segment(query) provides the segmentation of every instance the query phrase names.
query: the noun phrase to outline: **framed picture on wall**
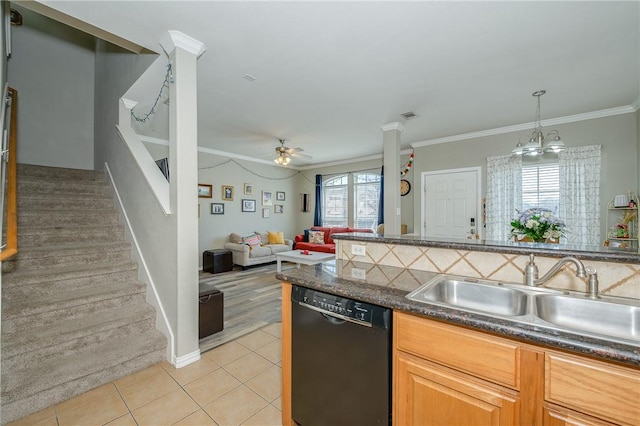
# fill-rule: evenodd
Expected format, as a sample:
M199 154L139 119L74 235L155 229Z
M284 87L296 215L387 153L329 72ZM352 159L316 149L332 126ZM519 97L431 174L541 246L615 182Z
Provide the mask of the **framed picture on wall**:
M270 208L268 207L264 207L262 210L262 217L265 218L269 218L270 216Z
M241 207L241 211L244 212L256 212L256 200L248 199L243 199L242 202Z
M282 214L283 212L283 205L279 205L277 204L275 205L274 206L274 214Z
M271 206L272 204L272 192L270 191L262 191L262 205L265 206Z
M223 185L222 188L222 200L225 201L233 201L233 193L234 189L233 186Z
M212 189L212 185L208 184L198 184L198 197L201 198L212 198L213 194Z
M211 214L224 214L224 204L222 203L211 203Z
M280 191L276 191L276 201L285 201L285 192Z
M245 183L244 186L244 194L247 195L253 195L253 184L247 183Z

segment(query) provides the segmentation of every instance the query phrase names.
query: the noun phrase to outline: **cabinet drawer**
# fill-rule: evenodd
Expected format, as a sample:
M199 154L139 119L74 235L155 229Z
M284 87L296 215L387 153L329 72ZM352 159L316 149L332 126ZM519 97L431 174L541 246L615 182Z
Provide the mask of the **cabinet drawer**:
M587 360L573 357L566 355L547 352L545 356L545 400L611 421L626 424L636 424L640 418L640 372L634 370L616 366L597 361Z
M520 386L520 382L518 373L520 360L518 346L513 342L496 337L455 327L407 314L394 312L394 339L398 350L416 355L510 388L518 390Z

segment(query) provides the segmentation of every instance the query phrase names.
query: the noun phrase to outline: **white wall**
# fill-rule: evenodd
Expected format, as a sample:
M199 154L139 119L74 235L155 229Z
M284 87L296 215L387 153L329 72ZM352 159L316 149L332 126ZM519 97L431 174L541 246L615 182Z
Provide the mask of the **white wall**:
M636 127L636 113L619 115L553 126L553 129L558 130L567 146L572 147L602 144L601 194L601 240L605 239L606 215L607 204L617 194L638 191L638 167L639 145ZM482 167L483 196L486 192L486 160L487 156L505 155L511 152L519 138L527 136L528 132L516 132L416 148L415 152L414 171L417 177L421 172L470 167ZM419 229L421 201L420 194L412 191L414 195L414 228Z
M94 38L43 16L11 4L23 15L23 26L12 26L12 56L8 66L8 78L10 85L19 92L18 125L18 162L23 163L93 170L94 69Z

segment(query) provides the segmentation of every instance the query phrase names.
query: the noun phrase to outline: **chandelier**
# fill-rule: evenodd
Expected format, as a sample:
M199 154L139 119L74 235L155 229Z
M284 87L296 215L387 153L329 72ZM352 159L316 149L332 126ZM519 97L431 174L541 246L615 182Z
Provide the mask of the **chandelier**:
M513 155L531 156L538 156L547 153L558 153L567 149L559 134L556 130L551 130L545 135L541 124L540 115L540 106L541 104L540 97L547 92L544 90L538 90L531 95L537 98L536 126L531 135L528 142L524 145L520 142L518 142L512 152Z
M283 152L279 154L274 160L275 163L281 166L285 166L285 167L290 163L291 159L291 158L287 156L284 152Z

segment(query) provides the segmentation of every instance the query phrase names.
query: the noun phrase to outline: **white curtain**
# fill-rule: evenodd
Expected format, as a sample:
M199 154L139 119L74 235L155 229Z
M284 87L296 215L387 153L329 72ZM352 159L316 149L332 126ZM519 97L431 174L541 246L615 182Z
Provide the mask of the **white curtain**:
M487 182L486 205L486 240L505 241L511 238L510 233L511 228L510 223L517 215L516 209L521 209L522 203L522 159L518 156L507 155L503 156L487 157Z
M566 239L567 244L594 245L600 245L600 190L601 145L570 148L559 154L560 193L559 208L559 216L567 224Z

